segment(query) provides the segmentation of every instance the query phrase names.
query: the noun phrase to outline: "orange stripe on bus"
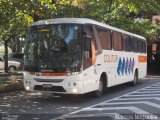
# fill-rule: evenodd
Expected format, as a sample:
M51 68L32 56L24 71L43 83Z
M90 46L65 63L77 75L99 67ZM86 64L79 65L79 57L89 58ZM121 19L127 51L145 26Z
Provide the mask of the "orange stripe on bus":
M35 75L35 72L30 72L31 75Z
M37 71L38 74L35 73L37 72L30 72L31 75L44 76L67 76L67 73L44 73L46 72L38 73Z
M41 76L67 76L67 73L41 73Z
M138 57L138 62L147 62L147 56L141 56L143 55L139 56Z
M91 41L92 53L92 65L95 65L96 61L96 51L94 41Z

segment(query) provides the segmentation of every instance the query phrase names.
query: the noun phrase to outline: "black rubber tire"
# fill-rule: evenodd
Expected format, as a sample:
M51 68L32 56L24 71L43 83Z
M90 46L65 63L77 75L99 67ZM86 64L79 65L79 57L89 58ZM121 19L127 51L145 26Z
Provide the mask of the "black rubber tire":
M131 86L136 86L136 85L138 81L138 72L136 71L134 75L133 81L131 82Z
M93 94L95 97L99 97L102 96L102 95L104 91L104 83L102 79L102 76L99 82L99 86L98 90L94 91Z

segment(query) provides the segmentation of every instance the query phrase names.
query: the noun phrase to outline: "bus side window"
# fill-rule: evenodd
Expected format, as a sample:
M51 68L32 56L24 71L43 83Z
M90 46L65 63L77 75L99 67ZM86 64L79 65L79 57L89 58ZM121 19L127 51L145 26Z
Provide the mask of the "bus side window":
M131 42L132 42L133 52L139 52L138 41L139 40L135 37L132 37Z
M143 40L141 40L141 44L142 48L141 47L141 52L144 53L144 49Z
M124 51L131 52L132 51L131 40L130 36L125 34L123 34L123 47Z
M144 40L142 41L143 45L143 53L146 53L147 52L146 48L147 50L146 46L146 42Z
M139 52L142 53L143 53L143 43L142 39L140 39L138 40Z
M123 50L122 43L122 34L118 32L113 31L112 37L113 41L113 49L117 51L122 51Z
M111 31L105 28L98 26L96 28L98 32L98 33L101 43L102 48L108 50L112 49L111 45L112 47L111 36Z

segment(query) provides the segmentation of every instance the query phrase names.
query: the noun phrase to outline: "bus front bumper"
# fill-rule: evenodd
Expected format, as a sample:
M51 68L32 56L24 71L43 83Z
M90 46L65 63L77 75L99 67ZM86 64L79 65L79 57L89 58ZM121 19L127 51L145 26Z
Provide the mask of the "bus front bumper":
M76 77L75 75L74 77L65 79L61 82L56 83L52 82L37 82L35 79L34 81L35 77L36 76L29 76L31 77L24 76L24 82L25 90L28 91L36 91L40 92L53 93L70 94L84 94L83 84L83 80L79 80L82 79L78 76Z

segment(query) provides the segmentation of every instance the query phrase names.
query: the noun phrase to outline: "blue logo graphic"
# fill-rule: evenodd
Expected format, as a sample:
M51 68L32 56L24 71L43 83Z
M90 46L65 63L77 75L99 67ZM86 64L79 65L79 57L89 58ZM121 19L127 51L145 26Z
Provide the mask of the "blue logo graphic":
M127 76L128 72L129 64L128 58L127 58L125 66L125 73Z
M134 58L126 58L125 60L124 56L122 59L120 56L118 63L117 71L118 75L122 75L123 76L124 75L133 74L134 66L135 66L135 62Z
M118 66L117 71L118 75L120 75L122 62L121 58L119 58Z

